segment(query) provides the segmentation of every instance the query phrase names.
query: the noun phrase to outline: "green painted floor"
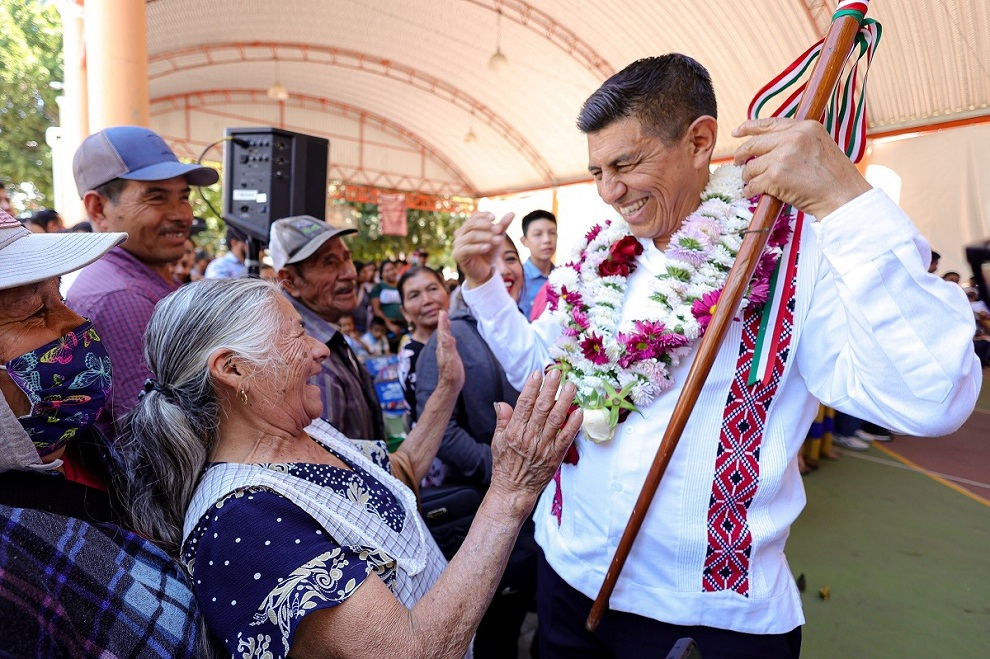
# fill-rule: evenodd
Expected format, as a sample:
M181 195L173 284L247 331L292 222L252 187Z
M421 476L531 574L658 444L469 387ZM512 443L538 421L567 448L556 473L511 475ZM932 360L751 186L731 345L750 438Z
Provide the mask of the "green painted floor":
M805 574L807 587L802 597L807 622L803 631L803 659L846 657L990 658L990 507L910 469L875 447L862 454L845 453L839 461L826 463L817 471L805 477L808 505L794 526L786 550L793 574ZM830 598L826 602L817 594L822 584L830 587Z

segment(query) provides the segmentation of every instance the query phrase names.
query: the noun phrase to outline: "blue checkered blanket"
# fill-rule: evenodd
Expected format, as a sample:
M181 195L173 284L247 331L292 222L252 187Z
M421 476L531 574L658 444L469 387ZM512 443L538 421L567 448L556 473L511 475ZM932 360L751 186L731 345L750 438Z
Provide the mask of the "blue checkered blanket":
M184 573L170 557L145 539L111 524L95 524L38 510L0 506L0 657L196 657L200 646L199 610Z

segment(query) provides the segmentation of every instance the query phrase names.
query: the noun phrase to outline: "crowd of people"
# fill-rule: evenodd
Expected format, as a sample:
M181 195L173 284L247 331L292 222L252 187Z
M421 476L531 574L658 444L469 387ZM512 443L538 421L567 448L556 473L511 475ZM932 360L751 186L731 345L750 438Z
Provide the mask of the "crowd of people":
M456 231L453 249L461 277L455 291L419 252L413 263L357 263L348 246L350 230L304 215L273 221L267 246L269 274L245 278L246 237L228 226L225 255L207 264L194 240L190 186L216 183L215 169L180 162L159 135L143 127L111 127L87 137L73 158L75 180L94 233L67 233L48 215L27 227L0 210L0 515L4 520L0 578L0 648L11 655L345 657L515 657L522 618L534 609L539 620L533 652L543 659L639 657L649 647L662 654L688 636L706 657L798 657L804 617L783 550L790 526L805 503L797 456L821 406L920 437L950 433L968 418L980 387L980 363L973 351L974 311L960 288L928 273L931 251L908 217L880 190L872 189L817 123L778 118L745 122L733 134L745 140L729 165L710 171L718 129L714 91L707 70L686 55L667 55L637 61L608 79L582 106L578 120L599 194L618 214L589 231L569 263L555 265L557 217L541 209L522 218L526 262L505 232L515 217L476 212ZM791 206L778 218L736 319L731 324L600 624L589 630L585 622L720 296L757 196L766 192ZM364 359L397 352L409 420L407 436L391 453L380 397ZM425 503L437 488L474 495L462 534L439 538ZM80 269L62 301L58 278ZM761 326L772 328L772 351L761 351Z

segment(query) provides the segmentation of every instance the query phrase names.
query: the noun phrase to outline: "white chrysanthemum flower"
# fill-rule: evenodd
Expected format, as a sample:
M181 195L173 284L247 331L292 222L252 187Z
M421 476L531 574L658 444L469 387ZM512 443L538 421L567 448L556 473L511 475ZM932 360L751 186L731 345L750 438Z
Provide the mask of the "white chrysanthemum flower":
M627 320L626 325L629 329L626 331L634 331L634 324L635 320L652 319L661 319L667 311L667 305L662 305L652 299L648 299L637 304L636 315L639 317Z
M617 310L621 308L625 298L625 286L620 289L612 286L604 286L595 292L599 295L595 300L611 306Z
M641 377L648 381L652 381L663 375L658 368L660 363L652 359L648 359L634 364L629 368L633 375Z
M666 277L662 279L658 279L654 287L655 292L668 298L677 294L676 291L673 280Z
M589 276L597 277L597 271L600 264L606 260L607 254L606 252L596 252L588 254L583 269L586 274L585 279Z
M604 345L606 354L611 361L617 361L626 352L625 347L613 340L607 340Z
M721 265L731 266L734 262L735 259L734 252L730 252L726 247L720 245L713 248L711 253L712 261Z
M550 282L559 290L564 287L570 290L577 290L579 280L578 273L570 267L558 267L553 269L550 276Z
M636 382L639 380L639 376L631 369L623 369L616 372L617 385L616 389L619 390L632 382Z
M691 300L696 300L702 297L707 293L710 293L712 289L711 285L700 282L692 285L688 290L687 298Z
M731 198L737 198L741 197L743 188L742 177L742 168L731 164L726 164L718 168L711 176L704 192L702 196L708 196L716 194Z
M704 216L713 218L723 222L727 221L733 214L733 210L732 205L720 198L713 198L704 202L699 210L701 211Z
M573 263L580 263L583 257L583 254L587 246L586 242L582 239L573 245L570 254L570 261Z
M723 235L722 239L716 247L722 247L733 252L737 253L742 243L743 238L741 234L732 233Z
M686 318L682 324L682 333L689 341L693 341L698 338L700 331L700 325L693 317Z

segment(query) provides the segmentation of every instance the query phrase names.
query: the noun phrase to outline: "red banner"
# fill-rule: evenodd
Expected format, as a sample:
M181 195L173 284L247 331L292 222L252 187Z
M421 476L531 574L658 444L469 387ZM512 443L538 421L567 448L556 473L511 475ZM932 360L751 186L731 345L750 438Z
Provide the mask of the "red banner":
M401 194L379 194L378 199L382 230L382 235L407 236L407 224L405 195Z

